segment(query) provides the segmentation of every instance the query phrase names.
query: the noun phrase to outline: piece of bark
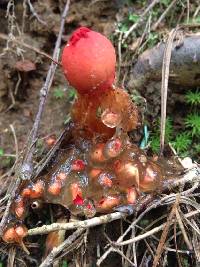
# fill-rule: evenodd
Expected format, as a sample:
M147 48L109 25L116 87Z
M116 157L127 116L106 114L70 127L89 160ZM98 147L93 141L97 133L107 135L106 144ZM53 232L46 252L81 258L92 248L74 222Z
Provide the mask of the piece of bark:
M175 41L173 45L172 54L170 65L169 83L178 85L184 87L193 87L200 86L200 34L195 34L190 36L183 38L181 42ZM133 67L131 74L131 79L129 83L129 88L133 88L138 90L142 88L147 82L152 81L161 81L162 73L162 65L165 43L161 43L151 49L147 50L139 56L137 63Z

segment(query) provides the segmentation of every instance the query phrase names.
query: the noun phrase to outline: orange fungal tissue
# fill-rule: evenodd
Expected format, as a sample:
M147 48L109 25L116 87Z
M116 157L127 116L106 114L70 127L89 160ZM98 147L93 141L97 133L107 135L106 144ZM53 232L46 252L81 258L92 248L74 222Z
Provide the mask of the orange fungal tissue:
M62 67L64 74L70 85L74 87L79 94L71 110L72 121L67 132L72 132L70 141L63 140L52 163L46 171L33 182L27 182L22 184L10 209L10 217L13 223L9 221L2 237L5 242L20 243L27 233L27 229L22 223L28 213L30 206L38 209L39 205L33 205L33 201L40 203L44 202L48 203L59 204L69 209L72 214L93 217L97 213L108 213L123 205L135 205L141 192L145 193L156 191L163 176L161 169L158 165L147 158L142 150L130 142L128 132L136 128L138 124L138 113L137 108L126 91L120 88L115 88L114 84L116 61L115 49L110 41L103 35L82 26L74 32L63 50L62 57Z

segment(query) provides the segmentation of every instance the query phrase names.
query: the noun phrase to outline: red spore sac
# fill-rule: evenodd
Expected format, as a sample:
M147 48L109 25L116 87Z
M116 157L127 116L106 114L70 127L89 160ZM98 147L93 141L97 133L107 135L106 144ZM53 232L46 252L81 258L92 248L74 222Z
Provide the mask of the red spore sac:
M106 145L104 151L106 157L110 158L114 158L118 156L119 156L119 155L122 151L122 142L119 138L115 138L110 140L106 143Z
M76 198L73 200L74 205L83 205L84 204L84 200L83 199L81 196L77 194Z
M139 164L133 161L126 161L128 162L124 162L121 164L117 162L115 162L114 167L115 173L117 177L118 184L121 186L126 188L131 186L133 185L138 186L139 182L140 172Z
M8 227L4 232L2 238L5 242L10 243L18 243L20 244L25 236L26 236L28 231L27 232L27 228L23 225L19 225L17 226Z
M128 188L127 191L127 200L128 204L135 204L137 199L137 192L135 188L136 187L130 187L132 188Z
M39 180L40 181L38 181L34 184L33 184L30 196L30 198L38 198L42 196L44 192L44 182Z
M159 186L161 179L162 176L161 169L159 166L154 163L150 161L149 162L146 166L144 173L145 174L141 177L139 185L140 190L144 192L150 192L154 190Z
M72 86L81 94L88 94L95 93L98 91L104 91L112 85L114 80L115 75L115 71L116 57L115 50L112 44L106 37L99 33L91 30L85 27L80 27L73 33L68 43L65 47L63 51L62 58L62 65L64 73L67 79Z
M13 227L6 229L3 234L2 239L7 243L12 243L16 242L17 236L15 230L15 228Z
M19 198L15 203L15 214L19 219L23 217L25 211L25 207L24 202L22 198Z
M85 169L85 164L83 160L78 159L78 160L73 161L71 168L73 171L81 171Z
M116 195L118 196L113 195L115 196L110 196L104 197L97 202L99 203L96 203L96 207L98 211L103 212L109 211L109 210L111 211L113 207L115 207L119 205L120 203L120 196Z
M73 183L70 185L70 189L73 203L76 205L82 205L84 201L82 195L82 191L78 183Z

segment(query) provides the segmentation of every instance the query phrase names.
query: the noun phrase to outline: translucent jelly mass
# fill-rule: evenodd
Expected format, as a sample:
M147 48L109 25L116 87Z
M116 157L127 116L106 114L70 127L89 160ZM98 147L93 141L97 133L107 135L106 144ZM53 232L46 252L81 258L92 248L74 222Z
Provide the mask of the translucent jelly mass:
M110 212L116 207L120 205L134 204L140 191L145 192L149 192L155 190L159 185L160 180L162 176L160 167L153 162L147 159L145 155L137 146L130 143L127 133L128 130L136 127L137 115L137 110L129 98L128 94L123 90L110 88L110 90L99 97L92 99L81 96L74 105L72 113L74 123L70 129L73 139L59 151L51 169L45 176L39 177L36 182L28 184L22 186L12 206L12 213L19 221L25 217L27 208L34 201L38 199L48 203L54 203L62 205L67 208L74 214L84 214L88 217L94 216L96 212ZM105 110L109 110L121 117L116 127L109 127L98 113L99 108L103 114ZM112 121L113 117L109 116L108 120ZM78 116L78 114L83 114L83 116ZM88 108L84 112L84 108Z
M60 204L69 209L74 214L84 214L88 217L94 216L96 212L110 212L115 207L119 205L133 204L137 197L137 195L140 190L144 192L155 190L161 177L161 173L159 167L154 163L148 160L144 163L143 156L143 152L136 146L130 143L127 135L123 133L119 136L100 142L96 142L89 140L81 147L82 137L79 141L76 137L76 142L68 148L63 149L57 157L50 173L43 177L33 184L28 186L20 192L13 206L13 211L18 219L22 219L25 215L21 206L30 205L35 198L43 200L44 202ZM117 146L113 146L116 141Z
M28 215L29 207L35 208L39 207L41 202L60 204L69 209L72 214L81 214L91 218L97 213L108 213L121 205L134 205L140 192L151 192L158 188L162 177L161 168L155 163L147 159L144 153L135 145L130 142L127 132L136 128L138 123L138 113L128 94L122 89L114 89L112 85L114 79L116 58L114 48L108 39L100 34L85 28L79 28L72 36L62 55L62 64L63 70L71 85L75 87L79 95L72 108L71 114L72 120L67 135L72 137L63 141L52 163L45 175L39 177L33 182L22 182L11 207L6 229L4 229L3 240L7 242L17 242L21 244L27 230L23 223L24 218Z

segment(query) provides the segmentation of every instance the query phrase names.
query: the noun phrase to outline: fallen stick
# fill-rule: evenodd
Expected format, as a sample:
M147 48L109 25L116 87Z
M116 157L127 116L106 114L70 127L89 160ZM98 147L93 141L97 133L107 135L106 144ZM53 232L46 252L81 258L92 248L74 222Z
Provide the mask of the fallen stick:
M173 42L171 60L170 64L169 83L172 84L178 85L181 87L191 87L200 86L200 34L192 34L194 35L184 37L180 40ZM153 48L147 50L139 56L137 63L133 67L131 74L131 79L129 83L129 88L140 89L146 84L150 81L161 81L162 73L162 65L165 47L165 43L160 43Z

